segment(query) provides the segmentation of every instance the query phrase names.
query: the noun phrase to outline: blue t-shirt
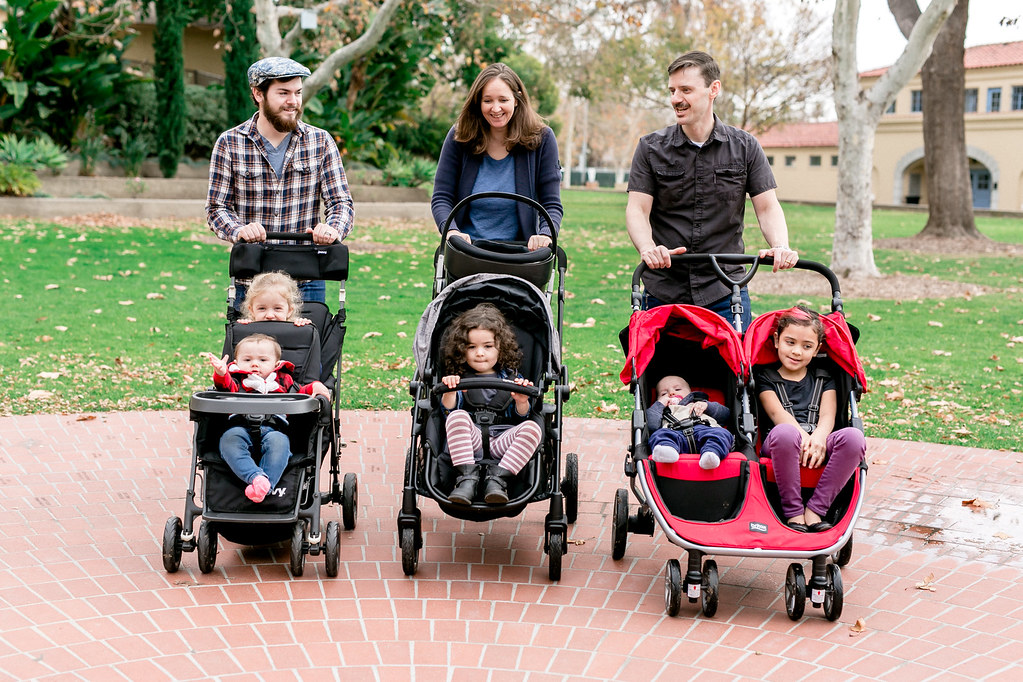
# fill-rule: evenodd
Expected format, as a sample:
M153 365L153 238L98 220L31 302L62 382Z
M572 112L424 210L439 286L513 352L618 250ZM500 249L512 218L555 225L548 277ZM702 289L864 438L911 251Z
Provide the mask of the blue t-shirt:
M521 236L517 213L517 202L506 199L487 198L474 201L469 205L469 217L472 225L465 230L473 240L479 239L509 241L521 240ZM515 174L514 157L510 154L499 161L485 154L473 187L473 193L492 191L515 192Z
M292 134L288 133L284 138L278 147L275 148L266 138L261 136L267 155L268 160L276 173L279 179L282 175L284 160Z

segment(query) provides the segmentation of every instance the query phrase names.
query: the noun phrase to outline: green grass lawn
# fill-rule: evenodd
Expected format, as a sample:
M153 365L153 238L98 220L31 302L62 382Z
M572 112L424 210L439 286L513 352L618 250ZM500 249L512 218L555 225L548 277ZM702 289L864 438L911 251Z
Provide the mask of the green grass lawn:
M209 373L197 353L222 347L228 248L199 224L177 227L65 227L41 221L0 221L0 299L6 303L5 333L0 338L0 414L184 408L192 391L209 386ZM845 300L850 322L862 329L859 351L867 370L870 391L863 397L862 410L871 436L1023 450L1023 278L1019 264L1007 257L935 256L877 249L874 256L882 272L965 282L991 288L991 293L944 300ZM411 344L418 318L430 300L433 253L439 240L431 224L403 221L358 222L352 240L351 273L347 289L349 325L342 370L342 408L409 409L407 383L412 373ZM628 323L630 279L638 258L624 230L624 193L566 191L563 245L569 256L563 353L575 391L566 406L567 415L626 418L630 403L628 391L617 379L623 360L616 334ZM792 241L803 257L828 263L834 217L831 208L785 205ZM874 238L913 236L923 227L926 214L878 211L874 215ZM1023 220L978 217L980 231L998 241L1023 243ZM791 297L758 295L753 279L755 313L793 305ZM752 253L763 244L749 210L748 249ZM802 297L823 308L827 298Z

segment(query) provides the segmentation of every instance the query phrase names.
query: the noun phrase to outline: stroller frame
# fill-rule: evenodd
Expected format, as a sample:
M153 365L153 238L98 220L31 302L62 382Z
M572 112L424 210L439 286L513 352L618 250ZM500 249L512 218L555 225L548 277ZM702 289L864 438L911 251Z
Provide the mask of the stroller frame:
M813 562L809 584L799 563L790 564L785 582L786 612L795 621L803 615L807 595L814 607L822 607L828 620L836 620L842 612L843 590L839 568L851 561L853 528L863 501L867 465L863 462L832 507L846 505L841 523L834 533L802 535L815 540L802 549L790 542L774 545L768 542L752 547L729 546L696 525L674 523L653 500L659 497L649 455L642 389L636 362L632 357L630 385L635 401L631 440L624 468L630 487L640 504L636 514L629 514L629 493L625 488L617 489L613 507L612 534L612 558L623 558L628 532L653 536L655 525L660 527L669 541L685 549L688 555L685 573L677 559L668 560L665 570L665 604L668 615L678 615L683 593L691 603L699 602L704 616L714 616L718 601L718 573L716 561L704 558L708 555L799 559ZM750 493L767 489L767 471L756 453L758 427L754 401L750 395L753 389L752 364L746 356L746 342L739 374L736 450L746 458L736 463L733 456L728 461L739 468L742 488L741 506L733 517L710 525L716 530L728 525L755 524L757 518L772 517L781 524L769 500ZM731 308L734 331L741 334L741 288L752 279L760 264L771 265L774 259L732 254L687 254L673 257L673 261L710 262L718 277L732 287ZM839 404L839 420L843 419L843 406L848 410L848 425L863 430L856 403L863 390L862 368ZM837 277L825 265L800 259L795 267L816 272L827 279L832 289L831 314L842 316L843 303ZM633 315L640 311L642 302L641 277L646 268L642 262L634 272L632 290ZM720 263L752 264L740 279L734 280L721 269ZM684 531L693 531L689 538Z
M348 249L343 244L317 245L248 244L239 242L232 249L227 303L228 317L225 353L231 353L232 323L239 317L234 305L237 278L248 278L260 272L282 270L297 279L327 279L339 282L338 311L333 317L324 304L306 302L303 312L322 323L336 349L336 360L320 368L304 367L302 376L308 379L323 379L331 390L331 399L294 393L260 394L199 391L189 401L190 420L194 422L191 465L183 518L171 516L165 524L163 536L163 565L170 574L178 570L182 552L197 551L200 572L209 574L215 567L219 534L242 544L260 544L290 539L290 568L293 576L302 576L306 554L325 556L325 571L330 578L338 575L340 552L340 525L332 519L321 529L320 506L332 503L341 504L344 528L351 531L357 523L358 481L354 472L340 476L340 433L338 376L340 372L345 316L345 283L348 267ZM206 487L212 472L200 453L204 426L211 420L226 420L231 415L245 416L250 427L257 429L263 415L277 414L296 419L311 428L304 454L288 464L284 475L296 468L298 494L293 508L274 511L228 511L210 508ZM268 238L310 242L312 237L306 233L269 233ZM321 463L325 455L330 457L329 488L322 492ZM310 362L320 363L320 348L317 344ZM278 325L279 321L245 325L254 329L259 325ZM321 339L313 326L312 338L318 345ZM203 518L197 532L194 527L197 516ZM230 471L218 475L233 476Z
M421 511L416 501L420 494L435 500L444 513L463 520L485 521L518 515L529 503L551 500L544 524L544 552L549 556L549 579L560 580L563 554L567 551L567 526L575 522L578 508L578 456L569 452L565 457L565 477L559 478L561 468L562 408L569 395L567 369L561 362L561 342L567 258L552 235L552 246L529 253L522 244L516 249L479 242L471 246L458 239L446 240L453 215L474 199L495 196L528 203L553 225L544 207L530 198L513 194L490 192L471 195L457 204L441 230L441 244L435 255L435 283L432 302L425 312L416 335L417 366L409 388L414 399L410 445L407 450L401 508L396 519L403 573L410 576L418 571L419 553L423 546ZM444 486L441 435L434 412L439 410L440 395L451 390L442 384L432 356L441 335L431 326L456 307L459 312L481 302L499 300L494 295L503 294L508 301L520 297L530 308L530 320L545 318L550 341L533 373L537 386L522 386L483 377L463 378L457 389L496 388L529 395L534 400L551 391L554 403L541 403L539 414L544 433L539 449L517 478L518 488L509 490L509 503L498 505L450 503ZM485 272L457 277L444 264L456 263L458 268L486 268ZM555 279L557 284L556 323L553 318L550 302ZM555 264L556 274L549 274ZM515 275L520 270L526 278Z

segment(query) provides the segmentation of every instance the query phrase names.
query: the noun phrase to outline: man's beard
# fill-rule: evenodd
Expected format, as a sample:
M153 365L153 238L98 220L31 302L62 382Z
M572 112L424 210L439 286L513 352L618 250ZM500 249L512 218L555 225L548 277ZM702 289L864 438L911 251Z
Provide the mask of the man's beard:
M302 112L302 108L298 107L296 111L296 115L294 119L285 118L279 115L284 109L272 110L268 104L264 102L261 108L261 113L272 126L280 133L291 133L296 129L301 118Z

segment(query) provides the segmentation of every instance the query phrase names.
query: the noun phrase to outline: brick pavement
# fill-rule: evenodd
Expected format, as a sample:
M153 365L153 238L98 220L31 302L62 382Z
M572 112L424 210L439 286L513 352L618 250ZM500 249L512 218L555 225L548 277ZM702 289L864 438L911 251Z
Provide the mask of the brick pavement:
M192 431L185 412L165 412L0 418L0 679L167 680L209 679L484 680L673 680L683 675L700 680L925 679L1023 680L1019 649L1023 639L1023 454L871 439L868 493L857 527L853 560L843 571L846 605L840 620L831 624L812 608L799 623L785 616L782 585L788 561L722 557L719 612L709 620L684 601L679 617L664 615L663 563L682 554L658 531L653 538L630 535L625 559L610 559L611 500L624 481L621 467L627 435L623 420L567 419L565 450L580 453L580 505L560 583L550 583L542 547L543 504L530 506L519 518L479 524L445 518L432 501L423 501L425 546L415 578L403 576L394 531L410 417L403 412L343 412L345 471L357 471L361 484L358 528L342 532L341 569L335 580L324 576L322 557L309 557L302 578L289 577L287 547L243 548L222 540L214 573L201 575L194 553L185 553L178 574L163 571L160 545L164 520L182 513ZM339 509L328 508L326 518L341 518Z

